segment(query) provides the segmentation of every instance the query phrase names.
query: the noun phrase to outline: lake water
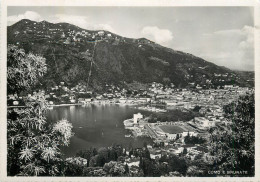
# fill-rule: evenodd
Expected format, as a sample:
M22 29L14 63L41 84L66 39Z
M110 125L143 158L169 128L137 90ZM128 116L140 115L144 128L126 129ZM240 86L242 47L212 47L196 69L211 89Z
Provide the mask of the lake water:
M135 147L142 147L144 142L151 143L151 139L147 138L126 138L124 135L130 133L124 129L123 121L126 119L132 118L135 113L141 112L142 114L149 115L149 112L142 111L138 110L135 106L120 105L112 104L90 104L85 106L72 106L54 107L54 109L47 112L47 122L54 122L62 119L66 119L72 123L73 127L73 131L75 134L71 139L70 147L65 147L62 149L66 156L72 156L76 154L79 150L83 149L87 149L91 147L95 147L97 148L110 146L114 143L121 144L127 148L130 144Z

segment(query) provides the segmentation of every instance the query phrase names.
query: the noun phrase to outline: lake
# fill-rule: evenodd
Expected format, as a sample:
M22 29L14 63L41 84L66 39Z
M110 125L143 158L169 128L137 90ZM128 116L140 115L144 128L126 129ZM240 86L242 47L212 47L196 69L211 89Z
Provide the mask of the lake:
M136 106L123 105L111 104L90 104L83 106L69 106L55 107L47 112L47 122L54 122L62 119L66 119L72 123L73 127L74 136L71 138L71 142L69 146L62 149L67 157L75 155L79 150L83 149L87 149L91 147L95 147L97 148L110 146L114 143L118 144L122 144L124 147L128 147L130 144L135 147L142 147L144 142L150 143L152 142L150 138L126 138L125 135L129 133L124 127L123 121L126 119L132 118L135 113L141 112L142 114L149 115L149 112L145 111L141 111L136 108Z

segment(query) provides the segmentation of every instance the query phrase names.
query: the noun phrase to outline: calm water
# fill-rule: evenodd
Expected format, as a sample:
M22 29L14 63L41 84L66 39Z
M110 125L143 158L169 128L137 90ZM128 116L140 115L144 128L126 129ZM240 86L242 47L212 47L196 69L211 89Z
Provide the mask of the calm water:
M130 143L136 147L142 147L144 142L150 143L152 141L148 138L125 138L125 136L128 132L124 128L123 121L126 119L132 118L134 114L140 112L147 115L149 114L148 112L140 111L133 106L124 106L113 104L103 104L105 105L97 104L91 104L86 106L76 106L56 107L52 110L48 111L47 116L47 120L50 122L54 122L62 119L66 119L72 123L74 135L71 140L70 146L63 149L66 156L71 156L75 155L78 150L82 149L86 149L92 147L99 148L105 146L110 146L114 143L118 144L122 144L123 146L128 147Z

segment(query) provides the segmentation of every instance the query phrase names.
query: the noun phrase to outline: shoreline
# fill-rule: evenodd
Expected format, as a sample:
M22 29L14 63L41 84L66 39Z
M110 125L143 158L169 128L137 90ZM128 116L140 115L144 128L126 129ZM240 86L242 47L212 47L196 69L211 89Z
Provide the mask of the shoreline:
M84 104L77 103L75 104L64 104L52 105L48 106L51 107L56 107L69 106L82 105Z
M95 102L89 102L91 103L81 104L83 103L68 104L60 104L50 105L50 107L58 107L67 106L71 106L82 105L82 106L90 104L110 104L121 105L125 106L123 105L131 105L129 106L134 105L141 105L138 103L128 103L130 104L124 103L111 103L107 102L109 103Z

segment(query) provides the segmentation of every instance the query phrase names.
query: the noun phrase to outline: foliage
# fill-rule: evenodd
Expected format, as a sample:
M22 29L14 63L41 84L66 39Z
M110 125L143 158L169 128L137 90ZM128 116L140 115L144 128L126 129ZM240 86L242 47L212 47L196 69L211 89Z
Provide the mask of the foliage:
M107 176L107 173L102 169L104 168L98 167L84 167L83 170L83 176L96 177L100 177Z
M79 157L70 157L72 158L67 158L65 162L64 160L63 173L66 176L82 176L84 173L84 166L85 168L87 164L87 160L83 158Z
M130 170L129 172L129 167L126 163L125 165L125 173L128 174L129 174Z
M161 163L166 162L168 163L168 170L171 171L176 171L181 174L184 175L185 175L188 167L188 165L185 159L181 158L171 154L172 155L166 156L162 156L160 160L159 160Z
M28 89L38 81L39 77L41 77L46 73L47 69L46 63L45 62L45 58L42 57L37 55L31 54L33 53L25 54L25 53L23 49L18 49L18 47L13 45L9 45L7 49L7 84L8 94L12 94L20 92Z
M24 98L24 107L20 108L9 108L7 112L7 144L8 148L7 161L8 164L7 169L8 175L36 175L34 176L42 175L46 175L50 176L62 174L63 164L62 155L60 151L60 146L66 146L69 144L69 140L73 133L71 132L72 126L68 121L62 120L52 125L46 123L45 113L48 107L46 101L42 92L38 92L33 94L31 98ZM15 93L19 94L22 91L27 90L36 82L38 77L43 75L46 71L44 58L30 54L25 54L23 50L13 46L8 46L8 74L7 78L8 82L8 93Z
M213 168L214 170L233 171L247 171L247 176L253 176L255 167L255 157L254 155L255 151L254 146L255 142L255 129L254 131L255 123L255 104L254 95L244 95L246 96L241 96L238 100L229 104L224 107L225 116L229 122L226 126L219 127L214 130L211 137L211 155L216 156ZM234 176L239 176L238 174Z
M103 168L104 170L105 171L112 176L124 176L126 171L125 170L125 166L121 163L113 161L109 161L111 162L105 164Z
M117 161L119 157L123 156L123 149L121 145L114 145L111 147L107 147L109 148L103 147L101 148L97 151L94 147L94 149L92 148L88 150L83 150L78 153L77 152L77 156L80 156L89 160L88 166L95 167L103 167L105 163L107 163L111 161Z
M159 165L153 160L146 158L144 158L140 157L140 163L139 165L142 170L143 170L144 176L152 176L156 177L161 176L161 171L160 173Z
M148 159L152 159L150 157L150 153L147 147L146 147L142 150L141 155L143 157Z
M202 108L200 106L196 105L193 110L195 112L200 112L198 111Z
M97 151L96 148L92 148L92 147L89 149L85 150L81 150L78 152L77 152L76 156L81 157L87 159L87 166L89 166L89 162L91 158L92 157L96 155L97 155Z
M149 117L148 123L154 123L158 121L162 122L179 121L177 120L184 121L188 121L192 119L196 116L193 112L186 112L184 113L183 111L176 109L177 110L172 110L168 112L162 113L152 113Z
M169 172L169 176L172 177L182 177L182 176L179 172L175 171L171 172Z
M184 142L187 144L202 144L206 142L206 140L201 137L191 136L189 135L184 138Z
M187 170L187 176L193 177L202 176L203 176L203 174L204 172L196 166L189 166Z
M143 170L136 166L131 166L129 170L129 175L132 177L144 177L144 175Z
M183 154L186 155L188 151L187 152L187 148L184 148L183 150Z

